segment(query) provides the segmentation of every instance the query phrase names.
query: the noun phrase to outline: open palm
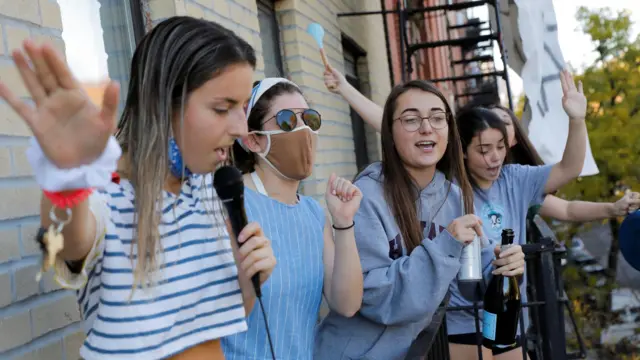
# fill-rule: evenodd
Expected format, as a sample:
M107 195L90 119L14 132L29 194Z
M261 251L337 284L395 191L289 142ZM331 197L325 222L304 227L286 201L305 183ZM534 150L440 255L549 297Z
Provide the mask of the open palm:
M30 128L47 158L59 168L71 168L90 163L99 157L105 148L109 137L115 130L115 117L118 100L118 86L114 83L110 83L105 91L102 110L93 104L58 53L49 45L37 46L27 39L23 45L34 67L30 66L25 55L19 50L14 51L13 58L27 89L35 103L35 108L19 99L6 85L0 82L0 94L27 124Z
M560 75L561 84L563 92L562 104L565 111L570 119L584 119L586 115L586 109L587 101L583 91L582 82L578 82L577 87L571 74L567 70L563 70Z

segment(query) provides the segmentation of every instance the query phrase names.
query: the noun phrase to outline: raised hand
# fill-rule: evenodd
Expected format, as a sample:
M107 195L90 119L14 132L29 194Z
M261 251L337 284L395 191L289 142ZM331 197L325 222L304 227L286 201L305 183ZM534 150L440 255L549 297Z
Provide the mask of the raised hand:
M561 84L563 92L562 104L565 111L570 119L585 119L587 108L587 101L583 91L583 86L581 81L578 81L577 87L571 74L567 70L563 70L560 75Z
M341 86L345 84L346 80L345 76L335 69L329 65L328 68L325 68L324 75L324 83L328 90L334 93L339 93Z
M25 50L15 50L12 55L21 77L35 104L35 108L19 99L5 84L0 81L0 95L27 124L30 128L47 158L59 168L72 168L91 163L101 155L105 148L110 135L114 132L116 124L115 118L118 104L119 89L116 83L112 82L106 88L101 109L94 105L73 75L60 54L49 43L39 46L27 39L23 45Z
M325 198L329 212L332 217L334 226L339 227L347 227L352 225L356 213L359 208L362 197L362 194L358 188L349 181L345 179L332 174L328 182L325 194Z

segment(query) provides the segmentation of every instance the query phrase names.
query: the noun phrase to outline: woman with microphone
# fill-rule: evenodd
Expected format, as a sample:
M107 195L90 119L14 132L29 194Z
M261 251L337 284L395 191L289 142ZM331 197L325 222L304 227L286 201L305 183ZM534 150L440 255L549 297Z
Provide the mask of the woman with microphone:
M0 94L29 126L34 135L27 155L43 192L41 207L41 240L47 256L55 262L56 278L64 287L76 290L87 336L80 352L82 359L224 359L219 338L247 330L245 315L252 310L255 298L250 278L259 271L261 282L266 282L276 263L269 241L258 224L252 222L239 234L240 250L227 232L222 207L212 189L212 171L229 157L228 147L247 132L243 106L250 96L256 57L251 46L232 32L213 22L186 17L172 17L160 23L139 42L132 60L128 98L118 127L117 140L113 136L118 100L118 86L113 82L107 87L101 108L93 104L60 55L48 43L40 47L27 39L23 50L14 50L13 59L36 106L23 102L0 81Z
M267 78L256 83L246 110L249 133L234 144L234 163L244 174L245 190L244 195L248 218L263 225L265 234L270 238L279 265L263 288L263 299L267 313L267 323L273 334L274 353L278 359L312 360L316 324L323 294L327 301L329 308L345 317L351 317L359 310L362 301L363 277L354 235L354 216L359 207L362 196L358 188L345 179L330 175L324 198L330 216L326 216L320 204L314 199L298 192L301 182L314 171L316 147L321 123L321 114L310 107L297 84L283 78ZM223 345L227 359L271 359L263 314L253 311L248 319L249 331L224 338Z

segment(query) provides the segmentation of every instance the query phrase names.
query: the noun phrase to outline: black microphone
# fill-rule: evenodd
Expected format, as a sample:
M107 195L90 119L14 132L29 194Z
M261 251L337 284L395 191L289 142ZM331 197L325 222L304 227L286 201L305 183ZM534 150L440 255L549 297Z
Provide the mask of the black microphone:
M237 168L230 166L223 166L214 173L213 185L219 198L225 206L235 238L237 239L242 229L248 224L244 204L244 185L241 172ZM259 273L255 273L252 278L253 285L257 298L261 297L261 293ZM243 246L239 242L238 246Z

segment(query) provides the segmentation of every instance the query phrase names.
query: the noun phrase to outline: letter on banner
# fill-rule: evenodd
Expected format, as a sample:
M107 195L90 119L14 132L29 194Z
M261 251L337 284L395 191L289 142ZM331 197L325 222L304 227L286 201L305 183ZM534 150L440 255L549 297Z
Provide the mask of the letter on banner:
M528 136L546 164L553 164L559 162L562 158L568 134L569 120L562 106L562 92L559 75L561 70L566 66L559 44L557 33L557 23L552 0L515 0L518 10L518 26L526 61L520 75L523 81L523 85L532 113ZM581 176L596 175L599 171L593 157L588 139L585 161Z

